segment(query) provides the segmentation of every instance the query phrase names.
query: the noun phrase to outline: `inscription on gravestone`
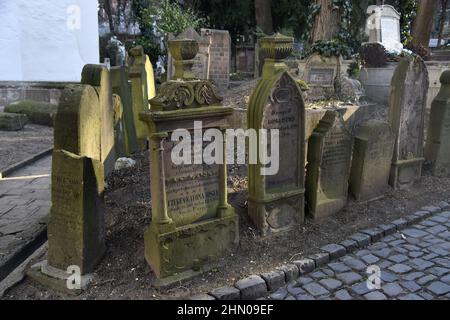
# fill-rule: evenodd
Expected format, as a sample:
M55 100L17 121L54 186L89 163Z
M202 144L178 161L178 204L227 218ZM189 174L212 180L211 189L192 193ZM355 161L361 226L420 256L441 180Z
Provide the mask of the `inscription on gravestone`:
M314 68L310 70L309 77L309 84L318 85L333 85L334 76L335 72L333 69L318 68Z

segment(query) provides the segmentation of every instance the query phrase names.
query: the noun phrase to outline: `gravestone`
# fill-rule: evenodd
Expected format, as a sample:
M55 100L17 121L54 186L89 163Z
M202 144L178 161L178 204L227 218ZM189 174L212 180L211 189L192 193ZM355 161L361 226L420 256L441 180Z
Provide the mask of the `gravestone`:
M249 164L249 196L248 213L255 226L264 234L290 229L304 222L304 178L305 142L305 108L300 89L295 81L288 71L288 66L282 61L291 53L293 46L293 38L277 35L260 39L260 45L266 59L261 79L251 97L248 112L248 119L249 129L279 130L279 169L277 173L266 175L261 172L263 166L260 158L257 164ZM270 148L271 142L268 138L268 144L261 147ZM256 154L260 154L260 144ZM271 136L271 132L267 132L267 136Z
M96 89L99 96L99 100L101 113L100 130L101 128L101 141L100 145L101 151L101 155L100 159L103 163L106 177L114 170L114 165L117 158L115 153L114 138L114 123L113 96L110 72L108 68L102 65L87 64L82 71L82 75L81 84L90 85Z
M46 285L54 287L60 290L67 290L66 281L71 274L68 268L78 268L81 276L94 272L94 268L102 258L105 250L104 211L104 178L103 165L101 160L101 120L102 116L98 94L94 87L87 85L70 85L63 90L56 118L54 132L54 148L52 162L52 175L51 194L52 204L49 216L48 229L48 262L43 262L30 270L31 277Z
M25 125L26 125L28 121L28 117L26 115L13 113L0 112L0 130L9 131L17 131L23 129Z
M326 112L311 136L309 140L308 147L306 178L306 195L309 211L309 215L315 220L321 219L332 215L338 212L346 205L348 196L348 185L351 163L353 142L353 138L346 126L342 117L339 112L330 110Z
M401 42L400 29L400 19L401 17L398 11L393 7L389 5L385 5L379 6L373 5L368 7L367 11L368 17L366 25L366 33L369 38L369 42L379 42L389 51L403 51L403 46Z
M308 95L312 100L321 100L333 96L336 92L335 86L340 77L342 61L342 57L324 57L316 53L310 56L306 61L305 72L306 79L305 80L310 88Z
M139 151L134 120L132 97L131 96L131 85L128 80L128 75L126 71L125 67L112 67L111 70L112 90L113 94L120 96L123 108L123 127L125 138L124 145L125 143L125 153L129 155L138 151Z
M115 149L115 153L118 158L127 156L125 145L125 135L123 115L123 107L122 102L120 96L114 94L113 97L114 122L114 131Z
M152 209L152 221L145 235L145 257L158 279L154 285L163 287L211 269L212 265L225 251L234 247L238 240L238 221L234 210L227 202L227 168L225 160L225 139L216 152L217 156L222 154L221 163L208 164L204 161L194 161L205 149L205 143L200 141L200 150L197 149L195 135L203 135L207 129L216 129L223 133L228 126L228 118L233 114L233 108L223 106L209 81L192 79L192 59L198 51L198 45L194 40L186 39L169 40L169 48L172 54L182 59L180 64L182 79L165 82L161 87L156 97L150 101L152 109L141 114L141 119L148 124L150 143L150 162ZM173 159L173 153L180 154L174 149L184 142L191 149L186 162L178 162ZM171 139L177 129L185 129L187 137ZM196 122L201 122L202 130L196 130Z
M445 71L441 76L440 80L441 84L441 88L437 96L432 102L426 149L426 160L431 163L432 171L433 175L438 176L450 176L450 71Z
M131 81L132 91L132 96L134 123L139 146L141 150L146 149L147 143L147 138L148 134L146 124L140 120L139 115L142 112L148 111L150 109L149 100L155 97L156 93L153 69L151 62L148 56L144 54L143 46L138 46L130 49L129 68L129 77Z
M355 135L352 165L350 177L350 190L357 201L364 201L374 199L384 194L389 188L389 179L394 148L395 137L388 123L380 120L373 119L362 124L358 129Z
M391 83L390 103L389 116L390 125L396 135L396 139L390 181L390 185L395 189L403 189L411 187L416 181L420 180L422 172L422 165L424 161L424 118L426 110L427 94L429 84L427 68L423 60L417 56L407 56L401 60L394 73Z

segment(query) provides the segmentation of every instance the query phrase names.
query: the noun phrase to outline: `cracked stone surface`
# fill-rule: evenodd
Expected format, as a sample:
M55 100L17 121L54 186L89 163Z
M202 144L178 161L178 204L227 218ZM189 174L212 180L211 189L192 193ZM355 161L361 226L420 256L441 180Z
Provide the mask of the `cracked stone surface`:
M447 300L450 296L450 210L433 214L421 222L414 224L399 232L384 237L378 242L325 264L316 269L311 273L302 276L290 284L289 288L296 288L297 295L289 295L291 301L294 296L298 300L387 300ZM368 280L374 273L367 273L368 266L376 266L380 268L381 274L379 287L368 286ZM288 290L287 286L278 290L273 298L286 299L285 294ZM357 241L365 242L364 236L358 235L350 237ZM330 245L330 249L335 247Z

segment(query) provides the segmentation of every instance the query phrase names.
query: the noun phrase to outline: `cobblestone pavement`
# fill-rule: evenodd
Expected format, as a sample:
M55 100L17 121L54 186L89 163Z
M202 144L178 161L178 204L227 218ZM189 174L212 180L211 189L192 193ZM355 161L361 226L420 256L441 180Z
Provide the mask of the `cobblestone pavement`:
M50 186L51 166L51 155L50 155L30 165L16 171L6 178L0 180L0 280L5 276L3 268L13 256L17 254L21 249L35 239L45 231L47 218L51 202L50 198L51 194Z
M269 297L275 300L303 300L328 299L349 300L353 299L382 300L390 299L413 300L450 299L450 211L436 214L425 220L392 235L383 238L378 242L356 252L342 257L297 279L282 287ZM367 273L368 266L378 266L381 271L381 289L368 289L367 280L371 275Z

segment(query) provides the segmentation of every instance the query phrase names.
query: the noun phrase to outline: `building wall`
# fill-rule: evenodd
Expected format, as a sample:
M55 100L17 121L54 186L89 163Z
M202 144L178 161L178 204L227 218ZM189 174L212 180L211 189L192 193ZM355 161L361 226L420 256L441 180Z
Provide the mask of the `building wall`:
M0 60L0 81L35 81L58 82L78 82L81 78L81 70L86 63L99 63L98 10L98 2L93 0L0 0L0 7Z

